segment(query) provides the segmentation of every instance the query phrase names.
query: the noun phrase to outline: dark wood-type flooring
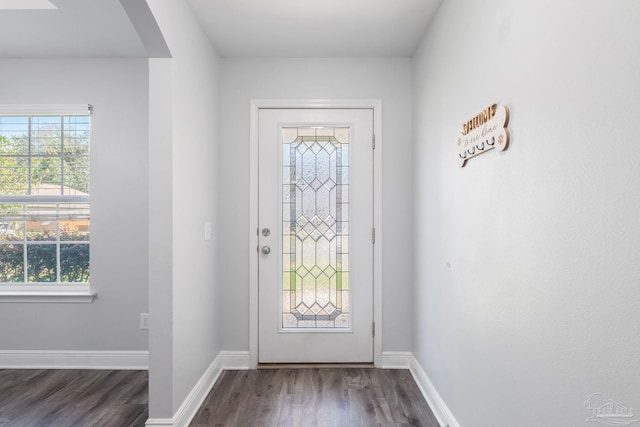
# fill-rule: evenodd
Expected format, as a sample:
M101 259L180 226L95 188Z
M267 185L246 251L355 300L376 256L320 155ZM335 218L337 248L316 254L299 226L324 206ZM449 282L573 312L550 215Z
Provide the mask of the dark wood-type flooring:
M344 427L407 426L438 427L437 422L408 370L391 370L360 368L306 368L302 369L265 369L245 371L224 371L192 421L190 427L218 426L235 427L268 427L272 426L293 427Z
M406 426L439 427L437 422L409 372L405 370L386 370L362 368L314 368L292 369L287 368L223 372L191 423L189 427L217 426L236 427L343 427ZM143 427L148 416L148 376L147 371L67 370L0 370L0 427Z
M76 370L0 370L0 427L83 427L88 426L115 427L144 426L148 416L148 373L144 371Z

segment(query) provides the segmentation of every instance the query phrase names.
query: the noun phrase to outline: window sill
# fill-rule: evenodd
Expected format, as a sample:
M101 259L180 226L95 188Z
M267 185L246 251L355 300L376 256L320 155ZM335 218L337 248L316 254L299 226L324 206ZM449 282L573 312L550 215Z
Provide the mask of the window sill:
M59 289L55 290L50 290L34 289L28 290L24 289L18 290L14 290L2 289L0 286L0 303L92 303L98 294L87 289L63 290Z

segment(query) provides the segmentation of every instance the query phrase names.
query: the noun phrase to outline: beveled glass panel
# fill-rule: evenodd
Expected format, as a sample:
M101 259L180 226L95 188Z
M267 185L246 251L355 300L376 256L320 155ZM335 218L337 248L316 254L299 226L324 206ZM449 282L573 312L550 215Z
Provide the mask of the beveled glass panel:
M282 216L283 220L282 251L283 260L282 301L282 329L337 329L350 327L348 267L349 248L347 235L349 192L349 128L283 128L282 133Z

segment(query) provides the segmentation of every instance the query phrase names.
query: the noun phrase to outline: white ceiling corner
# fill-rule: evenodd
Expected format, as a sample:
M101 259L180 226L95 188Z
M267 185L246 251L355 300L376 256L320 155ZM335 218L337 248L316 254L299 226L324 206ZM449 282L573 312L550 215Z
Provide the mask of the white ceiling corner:
M194 11L208 37L223 57L410 57L442 0L169 0L187 2ZM47 0L0 0L13 9L0 9L0 58L146 57L150 55L119 0L49 0L58 9L14 9L18 4L47 7Z
M225 57L342 57L411 56L438 6L442 0L331 0L311 1L289 0L187 0L191 6L208 36L221 55Z

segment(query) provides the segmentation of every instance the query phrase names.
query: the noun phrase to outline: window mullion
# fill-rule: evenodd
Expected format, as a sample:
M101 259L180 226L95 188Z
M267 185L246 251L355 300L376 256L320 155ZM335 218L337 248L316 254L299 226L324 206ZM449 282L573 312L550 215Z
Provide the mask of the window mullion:
M64 127L64 117L61 117L61 142L60 157L61 163L60 161L61 167L61 184L60 182L61 193L64 194L64 190L63 192L65 180L64 173L64 152L65 148L64 143L65 140L64 135L65 128Z
M28 194L32 194L32 119L30 116L28 119L28 135L27 139L28 145Z
M61 261L60 238L60 204L56 204L56 218L57 216L56 225L56 279L57 283L61 283ZM64 185L65 181L64 176L64 149L65 151L64 142L65 141L64 134L65 130L64 125L64 117L60 117L60 126L61 130L60 139L60 164L61 168L60 175L61 179L60 186L61 194L65 195L64 194Z
M60 248L60 205L56 203L56 215L58 219L56 221L56 279L57 283L61 283L61 261L60 257L61 253Z
M23 269L24 283L28 283L28 273L27 240L27 224L25 213L26 215L26 204L22 204L22 210L23 216L25 219L21 222L23 222Z

